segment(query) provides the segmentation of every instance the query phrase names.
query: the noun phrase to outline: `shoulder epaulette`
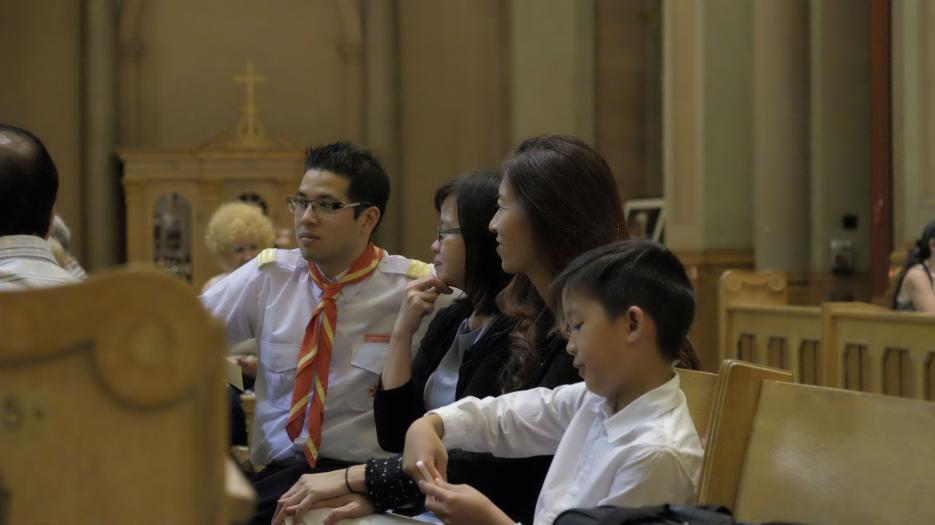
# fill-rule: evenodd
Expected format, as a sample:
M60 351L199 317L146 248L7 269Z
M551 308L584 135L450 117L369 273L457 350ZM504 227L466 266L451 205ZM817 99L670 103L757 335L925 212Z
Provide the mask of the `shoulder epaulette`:
M257 257L257 264L259 269L266 265L272 262L275 262L277 257L277 251L274 247L262 250Z
M431 266L424 262L415 259L411 259L410 263L405 273L406 277L413 280L425 277L431 274Z

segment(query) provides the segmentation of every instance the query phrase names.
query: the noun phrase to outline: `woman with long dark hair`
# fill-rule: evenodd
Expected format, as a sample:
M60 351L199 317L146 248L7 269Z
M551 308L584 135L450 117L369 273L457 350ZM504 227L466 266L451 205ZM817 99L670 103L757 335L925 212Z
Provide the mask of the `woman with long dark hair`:
M517 275L500 296L501 310L519 320L511 356L511 384L516 389L531 386L524 384L541 364L557 357L563 359L565 340L557 334L554 315L544 302L551 282L573 258L593 248L629 237L615 180L607 163L598 153L578 139L567 136L546 135L525 140L503 165L504 178L499 191L499 210L490 225L496 234L504 270ZM687 342L680 350L677 366L700 370L700 360Z
M931 221L925 228L921 236L907 254L906 261L898 276L891 306L895 310L935 313L935 221Z

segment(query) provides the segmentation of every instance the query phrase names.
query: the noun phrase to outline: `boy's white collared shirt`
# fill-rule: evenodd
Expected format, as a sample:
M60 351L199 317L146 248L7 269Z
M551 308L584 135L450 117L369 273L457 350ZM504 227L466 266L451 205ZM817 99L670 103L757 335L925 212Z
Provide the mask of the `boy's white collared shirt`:
M555 454L539 497L534 524L551 524L559 513L572 507L591 507L600 505L641 506L665 503L689 505L694 502L703 456L703 450L689 413L684 395L679 387L679 378L676 373L670 381L641 396L614 415L607 399L589 392L583 382L552 389L538 388L485 399L468 398L434 411L444 420L444 443L449 448L491 453L501 457L520 457Z

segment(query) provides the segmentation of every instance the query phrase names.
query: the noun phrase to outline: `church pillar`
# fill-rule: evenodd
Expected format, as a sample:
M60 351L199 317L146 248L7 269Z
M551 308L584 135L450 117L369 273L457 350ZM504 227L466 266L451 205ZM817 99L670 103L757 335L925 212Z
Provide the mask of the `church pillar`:
M666 0L663 6L663 168L666 232L666 244L677 253L685 264L696 290L696 316L690 335L707 370L717 370L717 286L720 275L726 268L750 268L752 264L753 219L752 160L752 112L753 44L751 3L731 0Z
M511 135L514 146L525 138L544 133L559 133L573 135L593 145L595 141L596 59L595 0L511 0L510 43L513 55L511 100L512 112Z
M809 265L809 2L805 0L788 0L781 2L753 2L753 9L753 191L755 265L758 270L805 271Z
M364 31L363 43L365 51L364 143L375 152L382 161L391 181L391 194L386 213L376 234L377 244L395 253L399 253L401 246L400 217L404 189L400 172L399 151L399 57L398 53L397 16L398 6L396 0L365 0L362 8L364 19L363 27Z
M892 62L893 146L893 210L894 244L899 249L906 249L905 242L918 238L926 224L935 218L935 94L935 33L935 3L918 0L895 0L893 4Z
M811 271L804 297L797 299L794 287L790 292L790 301L815 304L827 300L869 300L870 229L871 185L870 10L868 0L824 0L807 4L809 55L805 60L809 65L809 100L801 105L808 108L809 118L809 199L801 199L803 210L809 209L810 227L804 236L809 239L809 257L800 268ZM852 272L850 276L830 273L835 265L831 248L832 241L850 242L852 246Z
M84 194L83 221L85 236L85 252L82 261L86 261L89 270L97 270L114 265L119 261L118 220L119 187L115 172L114 150L116 138L116 11L114 0L85 0L83 4L83 117L82 121Z

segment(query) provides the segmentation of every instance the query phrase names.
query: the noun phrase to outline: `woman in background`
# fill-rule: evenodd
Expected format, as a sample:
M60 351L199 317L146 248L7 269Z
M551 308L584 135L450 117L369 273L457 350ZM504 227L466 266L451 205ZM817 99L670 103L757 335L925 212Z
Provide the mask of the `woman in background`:
M208 280L202 288L203 292L251 259L264 249L273 247L274 234L272 222L265 216L260 208L254 205L239 201L234 201L222 205L215 211L208 223L205 240L209 251L215 258L223 272Z
M935 314L935 220L926 226L916 244L907 254L906 261L898 276L891 307L895 310L906 311L916 311Z

